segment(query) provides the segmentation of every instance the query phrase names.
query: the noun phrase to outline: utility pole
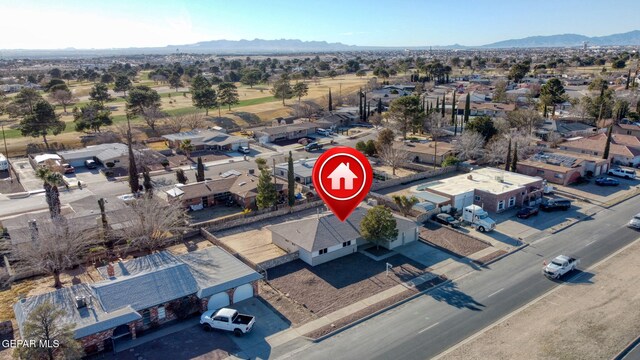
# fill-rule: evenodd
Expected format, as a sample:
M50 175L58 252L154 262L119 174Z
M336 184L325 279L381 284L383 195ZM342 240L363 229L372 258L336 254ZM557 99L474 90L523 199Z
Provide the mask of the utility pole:
M13 183L13 178L11 174L11 165L9 161L9 155L8 153L6 139L4 129L4 122L2 122L1 124L0 122L0 126L2 130L3 140L4 142L5 154L7 162L9 175L11 183Z

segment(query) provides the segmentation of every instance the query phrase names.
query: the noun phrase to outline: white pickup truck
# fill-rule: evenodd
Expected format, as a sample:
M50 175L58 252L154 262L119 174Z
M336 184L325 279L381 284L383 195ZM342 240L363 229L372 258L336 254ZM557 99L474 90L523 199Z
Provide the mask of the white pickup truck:
M579 262L578 259L563 255L558 256L543 268L544 275L550 278L554 279L558 279L567 273L571 271L575 270Z
M201 316L200 323L205 330L209 331L214 329L218 329L227 331L231 331L237 336L241 336L251 331L255 322L255 317L248 315L240 314L235 310L227 308L222 308L218 310L211 310L204 312Z

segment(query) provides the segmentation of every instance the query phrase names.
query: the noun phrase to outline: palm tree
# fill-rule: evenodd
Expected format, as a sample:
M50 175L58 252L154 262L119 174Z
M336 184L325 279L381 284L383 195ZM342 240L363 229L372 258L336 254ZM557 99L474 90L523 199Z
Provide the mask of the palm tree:
M59 196L58 186L64 184L64 180L62 176L59 172L53 171L45 167L43 167L36 170L36 176L44 182L43 186L45 191L45 198L49 208L50 214L52 219L56 219L60 217L61 213L61 206Z
M191 160L191 153L194 149L193 144L192 146L191 140L187 139L181 142L179 146L180 150L182 150L186 155L189 160Z

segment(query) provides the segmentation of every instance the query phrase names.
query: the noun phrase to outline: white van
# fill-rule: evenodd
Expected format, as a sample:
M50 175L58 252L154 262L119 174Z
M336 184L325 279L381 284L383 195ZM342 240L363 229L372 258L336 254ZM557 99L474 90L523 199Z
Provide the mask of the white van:
M5 171L9 169L9 164L7 158L2 154L0 154L0 171Z
M326 136L330 136L332 132L328 129L326 129L318 128L316 132L321 135Z

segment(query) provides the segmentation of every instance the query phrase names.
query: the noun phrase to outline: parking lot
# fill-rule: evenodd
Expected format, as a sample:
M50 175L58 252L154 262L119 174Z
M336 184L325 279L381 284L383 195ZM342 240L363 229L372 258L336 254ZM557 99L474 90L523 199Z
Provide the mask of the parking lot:
M587 184L566 186L554 185L560 192L564 192L582 198L587 199L596 204L608 202L627 193L640 189L640 181L638 178L632 179L628 179L611 176L601 176L604 177L610 177L619 181L621 185L615 186L599 186L595 184L595 178L588 183Z

